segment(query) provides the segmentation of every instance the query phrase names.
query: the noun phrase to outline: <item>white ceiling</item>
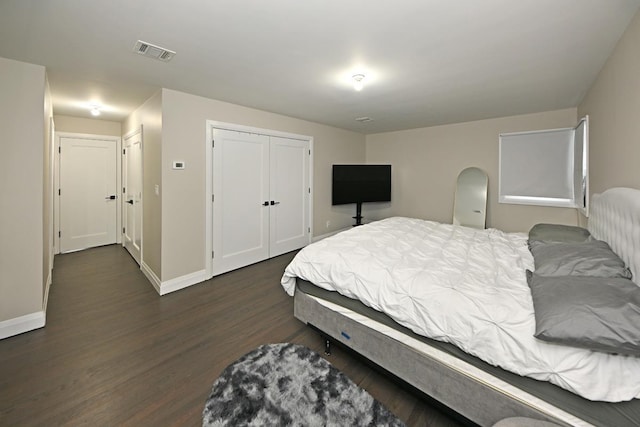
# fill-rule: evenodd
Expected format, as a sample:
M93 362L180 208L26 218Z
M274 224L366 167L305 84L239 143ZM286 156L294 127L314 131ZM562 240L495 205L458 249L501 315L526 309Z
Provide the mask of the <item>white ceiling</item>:
M573 107L579 104L640 5L640 0L407 0L385 1L357 0L45 0L1 0L0 5L0 56L46 66L56 114L90 117L86 105L95 100L105 105L102 119L120 121L160 88L164 87L365 133L404 129ZM140 39L178 52L171 62L165 63L133 54L132 47ZM354 91L348 78L355 73L367 74L364 91ZM364 116L372 117L372 122L360 123L354 119Z

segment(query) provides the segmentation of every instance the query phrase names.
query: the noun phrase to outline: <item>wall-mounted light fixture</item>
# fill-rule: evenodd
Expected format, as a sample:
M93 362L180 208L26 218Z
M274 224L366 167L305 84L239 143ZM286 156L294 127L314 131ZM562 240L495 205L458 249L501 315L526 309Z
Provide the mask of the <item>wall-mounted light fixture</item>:
M90 112L92 116L98 116L101 114L100 107L100 106L96 104L92 104L91 106L90 104Z
M364 85L363 81L366 75L362 74L356 74L352 76L353 82L353 86L356 91L360 91L363 89Z

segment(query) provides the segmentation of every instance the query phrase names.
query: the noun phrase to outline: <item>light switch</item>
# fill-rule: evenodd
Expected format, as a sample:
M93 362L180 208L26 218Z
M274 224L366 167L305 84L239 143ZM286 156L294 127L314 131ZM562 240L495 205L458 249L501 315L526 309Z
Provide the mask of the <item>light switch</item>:
M186 165L184 161L174 161L173 164L173 169L176 170L180 170L185 169Z
M155 195L158 196L159 196L160 188L159 190L159 186L160 185L156 184L154 186Z

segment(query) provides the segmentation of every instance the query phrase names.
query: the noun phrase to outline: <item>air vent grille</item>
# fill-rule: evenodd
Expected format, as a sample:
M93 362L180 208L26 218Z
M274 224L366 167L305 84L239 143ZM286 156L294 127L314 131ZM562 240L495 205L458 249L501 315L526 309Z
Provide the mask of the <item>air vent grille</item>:
M359 117L355 119L355 120L361 123L364 123L373 121L374 120L370 117Z
M170 61L176 53L176 52L170 50L153 44L138 40L134 46L133 51L134 52L140 55L166 62Z

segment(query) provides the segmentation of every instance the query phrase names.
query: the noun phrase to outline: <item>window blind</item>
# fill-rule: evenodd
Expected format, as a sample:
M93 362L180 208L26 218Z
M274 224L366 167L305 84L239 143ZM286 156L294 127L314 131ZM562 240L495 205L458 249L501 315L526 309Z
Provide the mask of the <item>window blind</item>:
M581 208L586 207L586 185L587 122L585 117L576 128L568 128L538 131L500 134L499 142L499 202L504 203Z

